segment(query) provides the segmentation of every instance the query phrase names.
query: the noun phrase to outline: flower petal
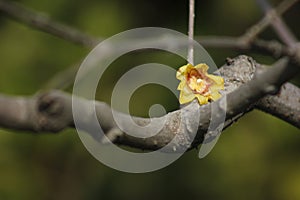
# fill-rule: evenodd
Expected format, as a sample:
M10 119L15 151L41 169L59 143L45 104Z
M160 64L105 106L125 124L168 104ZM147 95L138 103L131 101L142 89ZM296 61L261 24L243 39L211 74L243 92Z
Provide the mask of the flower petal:
M183 89L187 84L185 79L183 79L179 84L177 88L179 90L183 90Z
M213 101L215 101L219 99L220 97L221 99L221 94L217 91L215 92L213 92L210 97Z
M203 104L207 104L208 102L208 97L205 97L199 94L196 94L196 96L198 100L201 105Z
M214 84L220 85L224 85L224 79L222 77L213 75L207 74L207 78L208 77L216 83Z
M196 65L195 68L201 70L201 72L205 73L206 75L207 73L207 71L209 67L207 67L209 66L203 63L199 63L201 64Z
M190 102L195 98L199 99L198 100L199 104L207 104L211 100L215 101L221 97L220 90L224 89L224 79L221 77L213 75L207 73L208 68L209 68L206 64L202 63L195 66L188 64L183 66L179 68L176 74L177 79L181 81L179 84L177 89L180 90L180 95L179 100L180 104L184 104Z
M186 84L185 87L181 90L179 100L180 104L184 104L190 102L195 98L195 95L187 86Z
M180 80L183 80L181 79L185 78L185 74L187 73L187 69L189 66L189 64L185 65L179 68L176 74L176 78Z

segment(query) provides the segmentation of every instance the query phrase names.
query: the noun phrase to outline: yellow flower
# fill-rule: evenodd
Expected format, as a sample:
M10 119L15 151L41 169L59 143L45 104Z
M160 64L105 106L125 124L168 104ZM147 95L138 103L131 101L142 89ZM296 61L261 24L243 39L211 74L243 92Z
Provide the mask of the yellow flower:
M179 84L177 89L180 90L180 95L179 100L180 104L184 104L190 102L195 98L197 98L200 104L207 104L211 100L215 101L221 97L220 90L224 89L224 80L222 77L208 74L207 71L209 67L205 64L199 64L195 66L191 64L187 64L179 68L176 75L177 79L181 81Z

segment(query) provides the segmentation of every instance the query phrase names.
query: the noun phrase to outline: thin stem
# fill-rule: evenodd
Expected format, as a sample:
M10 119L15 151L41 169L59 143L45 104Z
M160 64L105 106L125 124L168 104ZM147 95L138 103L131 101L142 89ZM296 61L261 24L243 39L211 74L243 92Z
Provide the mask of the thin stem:
M283 20L281 16L276 13L274 13L278 15L276 16L274 16L274 20L271 21L271 24L277 33L280 38L286 45L291 46L295 45L297 43L297 39L296 38L292 32ZM268 13L271 9L272 11L272 7L267 0L257 0L257 2L261 8L265 13Z
M193 0L189 0L189 27L188 31L189 41L188 58L188 62L192 64L194 64L194 50L193 46L194 32L194 26L195 10L195 1Z
M98 39L92 37L82 32L81 32L74 28L55 21L46 16L42 14L27 8L15 2L3 0L0 0L0 12L11 18L24 24L30 26L34 28L50 34L71 42L82 45L86 47L91 48L98 44Z
M251 42L263 31L271 24L276 17L281 15L284 13L295 4L300 0L285 0L282 2L274 9L269 10L266 14L264 18L263 18L257 23L248 29L246 33L242 36L246 41Z

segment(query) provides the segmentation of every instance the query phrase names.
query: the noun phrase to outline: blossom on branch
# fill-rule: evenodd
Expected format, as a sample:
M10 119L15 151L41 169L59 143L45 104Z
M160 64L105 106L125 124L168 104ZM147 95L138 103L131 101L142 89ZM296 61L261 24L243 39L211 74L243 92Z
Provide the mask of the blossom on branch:
M191 64L183 65L185 66L180 67L175 77L181 81L179 84L177 89L180 90L180 95L179 100L180 104L184 104L190 102L195 98L197 98L200 104L207 104L211 100L215 101L221 97L220 90L224 89L224 80L222 77L213 75L206 73L209 67L205 64L202 63L195 66Z

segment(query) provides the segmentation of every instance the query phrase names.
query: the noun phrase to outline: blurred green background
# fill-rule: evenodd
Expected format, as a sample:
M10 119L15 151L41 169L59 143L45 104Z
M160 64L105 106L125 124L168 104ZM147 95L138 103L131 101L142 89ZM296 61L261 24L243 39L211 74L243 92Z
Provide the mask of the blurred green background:
M247 199L270 199L277 200L300 199L300 130L265 113L255 111L250 113L224 132L212 152L202 160L198 159L197 151L193 150L183 155L179 160L167 167L155 172L144 174L130 174L116 171L101 164L88 153L73 128L57 134L39 135L0 129L0 199L38 199L170 199L228 199L232 200ZM13 95L31 95L44 88L54 75L82 61L90 50L33 29L8 19L0 13L0 92ZM109 1L99 0L78 1L68 0L52 1L20 0L19 3L43 13L54 19L75 27L97 37L105 38L129 29L147 26L155 26L169 28L185 33L187 29L188 1L172 0L113 0ZM263 16L254 0L203 0L196 3L196 35L224 35L239 36L251 25ZM116 61L103 81L103 88L100 88L98 99L108 102L114 82L131 66L154 61L164 63L176 68L183 64L181 60L176 59L171 55L160 52L146 54L129 56ZM154 103L160 103L166 107L167 111L172 111L179 106L175 97L167 90L158 86L144 86L133 95L130 113L141 116L147 116L149 107ZM284 17L296 35L300 36L300 28L298 24L300 4L289 11ZM219 67L224 63L225 58L237 56L239 52L214 49L207 49ZM250 54L259 62L269 64L273 62L272 57ZM263 38L274 39L275 35L270 28L262 34ZM276 0L270 2L276 4L280 1ZM295 79L295 84L300 82ZM118 68L122 63L122 69Z

